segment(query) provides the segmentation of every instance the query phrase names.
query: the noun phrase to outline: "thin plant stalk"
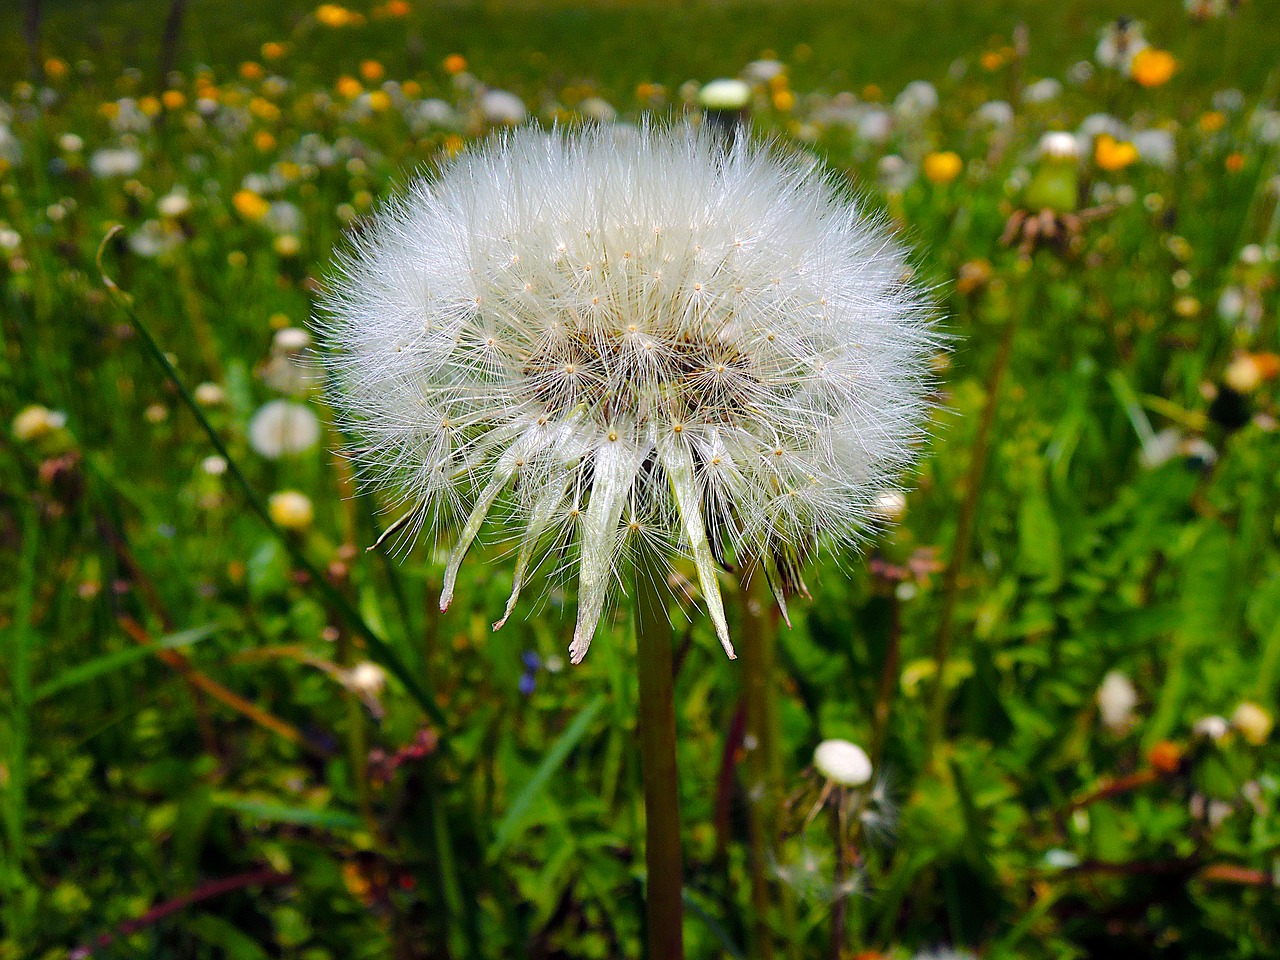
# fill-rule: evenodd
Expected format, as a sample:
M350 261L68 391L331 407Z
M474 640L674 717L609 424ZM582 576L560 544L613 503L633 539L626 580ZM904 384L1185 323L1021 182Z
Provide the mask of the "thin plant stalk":
M133 307L127 294L106 274L102 261L108 242L124 228L115 226L104 237L97 254L97 265L104 284L153 358L158 363L186 406L195 417L217 452L227 463L228 473L240 488L250 507L283 547L295 564L305 571L316 588L349 625L363 638L372 655L383 663L399 680L432 720L442 729L448 729L447 719L431 693L408 669L387 643L369 625L354 606L304 554L297 543L272 519L265 503L250 483L217 432L209 422L187 385ZM441 740L441 748L450 749L447 740Z
M781 772L775 675L777 624L763 571L757 569L755 575L745 578L741 588L744 598L742 622L742 670L746 719L743 741L746 747L749 858L754 916L753 956L766 960L774 956L773 934L769 921L771 894L767 869L778 838ZM782 886L778 891L785 929L794 929L794 905L789 888Z
M646 908L648 957L652 960L683 960L683 936L682 863L676 749L673 661L673 636L661 581L665 563L654 552L646 550L637 560L634 577L635 613L639 684L639 726L646 818Z
M896 584L891 583L888 600L889 608L889 625L883 664L873 714L873 728L870 757L873 769L880 769L887 738L888 724L895 692L898 686L901 657L901 600L897 597Z
M992 434L1001 399L1001 388L1010 363L1013 344L1022 314L1030 309L1030 297L1005 321L995 359L986 383L986 402L978 428L965 483L965 498L961 505L951 557L944 574L942 608L933 654L936 671L930 701L925 743L926 766L932 763L934 749L942 734L947 700L945 668L951 652L954 632L954 617L962 573L972 547L975 521L982 491ZM1037 278L1029 272L1022 278L1029 291L1034 290Z
M843 812L844 804L844 796L838 796L829 806L829 823L835 856L834 881L835 898L832 907L832 921L830 950L829 955L832 960L841 960L848 937L848 898L845 888L849 871Z

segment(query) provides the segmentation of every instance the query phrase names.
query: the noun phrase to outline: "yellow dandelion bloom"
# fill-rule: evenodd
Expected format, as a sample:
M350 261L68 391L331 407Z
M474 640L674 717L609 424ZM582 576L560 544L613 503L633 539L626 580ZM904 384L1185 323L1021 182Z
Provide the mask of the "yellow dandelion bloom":
M1144 87L1150 88L1162 85L1172 78L1177 68L1177 62L1173 55L1165 50L1149 47L1140 51L1134 56L1131 67L1131 73L1135 81Z
M391 98L389 94L382 90L374 90L369 97L369 104L371 109L377 112L381 112L390 108L392 104Z
M183 107L186 101L185 95L181 91L169 89L163 92L161 96L161 101L164 107L169 110L177 110Z
M789 111L794 107L795 101L795 96L790 90L784 89L779 89L774 91L772 98L773 105L776 110L783 112Z
M155 96L147 95L138 99L137 105L140 112L149 117L154 117L160 113L161 109L161 104L159 99Z
M1095 145L1094 160L1098 167L1106 171L1113 172L1121 170L1137 161L1139 157L1138 149L1131 143L1119 141L1106 133L1098 137Z
M354 99L360 95L363 91L363 85L356 79L348 75L344 75L339 77L335 84L335 88L339 95L347 99Z
M1225 113L1218 111L1209 111L1200 115L1199 122L1199 127L1203 133L1212 133L1220 131L1225 127L1227 120Z
M317 22L326 27L339 28L354 24L359 19L359 15L337 4L326 3L318 6L314 13Z
M241 189L235 193L232 199L233 206L239 215L246 219L254 221L262 219L269 212L270 205L268 201L253 191L246 189Z
M447 56L443 62L443 68L447 74L455 75L467 69L467 60L460 54L455 53Z
M268 152L275 148L277 142L275 137L269 132L264 130L260 130L254 134L253 140L255 148L261 152Z
M998 51L987 51L982 54L980 62L983 69L989 72L994 72L1004 65L1005 59L1002 53Z
M260 80L264 75L264 68L258 63L254 61L244 61L239 68L239 74L244 79L252 81Z
M364 80L371 83L375 83L382 79L385 75L385 68L379 61L371 59L367 59L361 62L359 69L359 73Z
M270 41L263 44L260 50L262 57L267 60L277 60L283 57L287 51L286 45L279 42Z
M923 171L926 178L932 183L939 185L949 184L959 176L963 168L963 161L959 155L952 151L941 151L928 153L923 162Z

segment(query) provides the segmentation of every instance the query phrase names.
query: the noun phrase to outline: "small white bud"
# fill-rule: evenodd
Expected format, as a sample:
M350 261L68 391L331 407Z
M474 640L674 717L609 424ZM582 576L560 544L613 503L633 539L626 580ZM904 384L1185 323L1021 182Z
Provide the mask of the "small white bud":
M815 768L827 779L841 786L852 787L863 786L871 780L873 771L870 759L863 749L849 741L841 739L829 739L821 742L814 751L813 762Z

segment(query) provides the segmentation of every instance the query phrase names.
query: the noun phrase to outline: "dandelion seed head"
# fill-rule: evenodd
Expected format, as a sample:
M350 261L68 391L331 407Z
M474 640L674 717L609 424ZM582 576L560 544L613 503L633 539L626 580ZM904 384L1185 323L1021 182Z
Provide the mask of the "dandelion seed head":
M461 525L445 577L442 606L448 605L461 561L489 513L499 507L522 525L509 616L524 582L549 544L572 547L580 607L570 659L582 659L631 543L651 537L692 558L719 637L732 656L715 570L730 557L793 571L817 542L856 543L876 521L874 502L915 458L929 408L929 357L940 348L926 292L912 279L901 247L811 160L739 137L730 146L685 126L619 132L607 128L548 134L529 128L508 131L461 155L437 177L419 180L372 219L341 261L321 320L341 408L373 483L392 486L413 516L405 532Z

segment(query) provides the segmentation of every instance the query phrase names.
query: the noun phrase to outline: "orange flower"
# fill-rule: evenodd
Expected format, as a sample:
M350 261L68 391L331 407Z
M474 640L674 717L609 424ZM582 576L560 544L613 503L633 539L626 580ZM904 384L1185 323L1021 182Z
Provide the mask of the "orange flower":
M374 83L382 79L385 75L385 68L379 61L368 59L361 62L359 69L361 77L368 82Z
M285 55L287 48L283 43L277 42L267 42L262 45L260 52L263 58L269 60L275 60L279 59Z
M1233 152L1226 157L1224 163L1226 170L1230 173L1239 173L1245 167L1245 159L1244 155L1238 152Z
M322 25L333 28L338 28L356 24L364 20L360 15L337 4L325 3L317 7L314 13L317 21Z
M999 51L988 51L983 53L980 61L983 69L989 72L993 72L999 69L1004 63L1004 56Z
M388 17L405 17L410 13L411 9L410 4L404 0L389 0L383 9L385 13Z
M47 77L51 79L59 79L66 75L68 71L68 66L65 60L55 57L49 57L44 64L44 71Z
M1171 774L1177 770L1181 762L1182 752L1178 745L1168 740L1163 740L1156 743L1150 750L1148 754L1148 759L1152 767L1161 774Z
M1142 86L1149 88L1162 85L1171 79L1177 68L1177 61L1170 52L1160 49L1148 47L1138 52L1133 58L1131 69L1133 79Z
M232 199L233 206L239 215L248 220L259 220L266 215L270 208L270 203L258 194L248 189L241 189L235 193Z
M412 99L418 97L422 91L421 85L415 81L410 80L405 82L401 85L401 89L404 96Z
M269 131L261 130L255 133L253 140L256 149L261 152L268 152L276 146L276 139Z
M1199 126L1202 132L1207 134L1217 132L1223 129L1227 122L1227 118L1225 114L1219 111L1208 111L1201 115L1199 119Z
M938 185L944 185L952 182L959 176L963 168L963 161L959 155L951 151L942 151L929 153L923 160L923 171L926 178L931 182Z
M176 110L181 108L185 103L186 97L181 91L170 89L163 92L161 96L161 101L164 107L169 110Z
M1138 151L1132 143L1118 141L1113 137L1107 134L1102 134L1096 139L1094 160L1098 167L1109 172L1113 172L1121 170L1137 161L1139 157Z
M339 95L347 99L354 99L360 95L363 91L363 87L359 81L352 77L347 75L340 76L335 84L335 88Z
M261 79L264 75L264 69L259 63L252 61L246 61L240 65L239 72L242 78L252 81Z
M779 89L774 92L772 98L773 105L775 109L781 112L785 112L789 111L794 107L795 101L795 96L791 91L784 89Z
M455 75L467 69L467 61L462 55L455 53L447 56L443 62L443 67L445 71L451 75Z

